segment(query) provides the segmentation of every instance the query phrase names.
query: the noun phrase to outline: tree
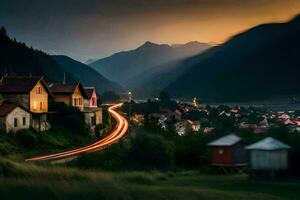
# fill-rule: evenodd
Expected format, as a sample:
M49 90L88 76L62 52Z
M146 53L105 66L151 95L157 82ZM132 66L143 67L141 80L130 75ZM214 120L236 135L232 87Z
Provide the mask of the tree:
M63 124L64 126L65 127L70 130L74 133L78 134L82 134L86 133L87 128L85 123L84 114L77 108L70 106L65 105L67 104L61 103L52 103L50 109L51 107L51 110L57 111L57 112L52 119L52 120L58 124Z
M8 37L7 32L5 28L6 27L1 27L0 30L0 37Z

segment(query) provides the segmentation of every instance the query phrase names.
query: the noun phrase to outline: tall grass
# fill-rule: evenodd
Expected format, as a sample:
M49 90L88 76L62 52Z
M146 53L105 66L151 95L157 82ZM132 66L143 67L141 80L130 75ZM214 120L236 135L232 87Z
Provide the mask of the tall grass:
M259 182L250 180L244 175L217 176L211 175L204 175L199 172L194 171L172 172L149 171L145 172L111 172L83 170L61 166L50 166L46 163L42 164L36 164L0 158L0 199L64 199L107 199L111 200L118 199L212 199L231 199L249 199L262 200L299 199L300 195L300 182L294 181L272 182Z

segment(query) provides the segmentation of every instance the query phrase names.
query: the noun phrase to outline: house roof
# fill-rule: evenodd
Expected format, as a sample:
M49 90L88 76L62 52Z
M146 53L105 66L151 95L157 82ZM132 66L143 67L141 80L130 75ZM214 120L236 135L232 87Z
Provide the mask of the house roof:
M257 142L246 147L246 149L251 150L273 150L288 149L291 147L271 137L268 137L264 139Z
M14 103L8 102L4 101L6 102L3 102L0 106L0 117L4 117L6 116L16 108L19 107L23 109L24 111L25 109L23 107L19 106L18 105Z
M82 85L80 84L82 83L72 84L64 84L56 83L50 86L50 91L54 94L67 94L69 95L74 93L77 87L79 87L79 89L81 93L84 98L87 98L85 91Z
M35 86L40 80L42 84L43 84L49 94L52 95L43 79L43 77L34 77L17 76L13 77L2 77L0 84L0 93L5 94L15 93L24 94L28 94Z
M231 146L241 141L242 139L238 136L234 134L229 134L229 135L222 137L207 144L209 146Z
M90 99L92 96L95 89L94 87L84 87L84 89L88 99Z

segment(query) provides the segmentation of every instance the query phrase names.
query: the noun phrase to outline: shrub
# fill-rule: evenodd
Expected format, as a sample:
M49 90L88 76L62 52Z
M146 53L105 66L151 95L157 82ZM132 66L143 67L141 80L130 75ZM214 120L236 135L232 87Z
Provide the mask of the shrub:
M86 133L86 131L87 131L85 122L84 115L79 109L71 106L67 106L66 104L62 103L54 103L51 105L51 109L57 111L57 113L53 116L52 121L53 121L64 126L66 128L70 130L75 133L80 134Z
M169 142L159 135L141 134L135 137L132 141L131 155L134 160L140 167L165 169L169 168L173 165L174 157L174 148L173 143Z
M24 130L20 130L16 132L16 137L19 142L23 145L28 148L32 148L36 146L38 144L38 140L37 133L33 133L35 132L33 130L25 129Z

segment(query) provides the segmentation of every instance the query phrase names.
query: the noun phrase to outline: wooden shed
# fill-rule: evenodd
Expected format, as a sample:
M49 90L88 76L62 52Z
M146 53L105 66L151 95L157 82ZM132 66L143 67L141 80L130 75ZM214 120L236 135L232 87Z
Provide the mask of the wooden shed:
M288 169L288 150L291 147L271 137L268 137L264 139L248 146L245 148L249 151L250 159L250 167L252 170L271 171L277 171L284 170Z
M210 147L211 157L211 162L213 166L226 167L236 167L245 166L247 163L247 157L245 149L245 145L241 138L238 136L234 134L230 134L230 135L225 136L211 142L207 145Z

